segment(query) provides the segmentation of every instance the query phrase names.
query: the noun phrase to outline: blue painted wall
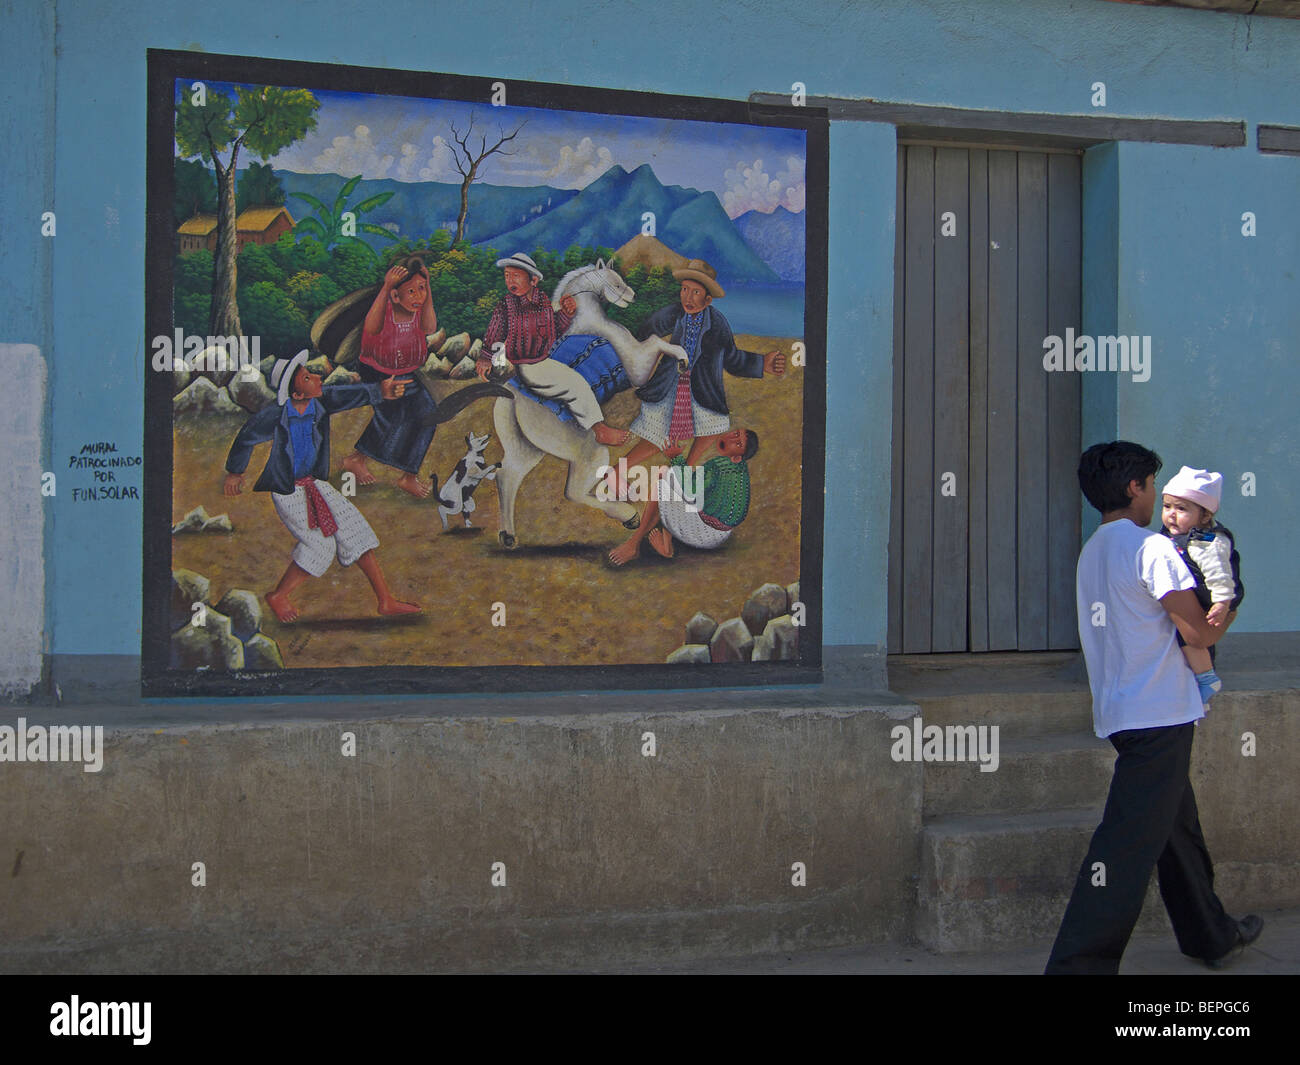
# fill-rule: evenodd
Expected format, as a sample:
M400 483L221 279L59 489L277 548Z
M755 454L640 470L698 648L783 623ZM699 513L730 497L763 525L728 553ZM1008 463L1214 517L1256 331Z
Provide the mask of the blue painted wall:
M1083 243L1081 327L1084 334L1091 336L1118 336L1119 244L1119 145L1113 142L1092 147L1084 154L1082 212ZM1082 413L1081 428L1082 439L1089 444L1117 438L1117 384L1109 375L1086 375L1081 384ZM1082 509L1083 536L1090 536L1100 522L1100 515L1086 502Z
M1300 158L1261 155L1253 150L1206 150L1181 146L1125 144L1118 147L1120 172L1119 333L1152 335L1152 374L1144 384L1119 375L1117 399L1119 435L1141 440L1160 454L1166 465L1156 479L1159 488L1182 464L1220 471L1225 481L1220 518L1234 533L1242 554L1242 577L1249 594L1235 627L1239 631L1300 628L1300 567L1291 556L1291 532L1300 516L1300 305ZM1258 236L1243 237L1243 212L1255 213Z
M720 0L703 20L695 0L625 3L392 0L382 5L322 0L306 8L247 0L208 5L162 0L147 5L101 0L61 0L49 11L6 16L5 94L10 108L0 235L0 316L6 340L42 343L51 361L50 451L57 457L96 437L139 451L142 431L145 48L180 48L733 98L805 82L810 93L978 108L1091 115L1091 83L1105 81L1110 115L1248 120L1252 147L1230 150L1123 145L1116 149L1116 320L1121 330L1155 337L1156 370L1147 384L1116 382L1115 429L1157 448L1173 468L1182 462L1257 475L1258 496L1230 501L1223 512L1241 540L1251 595L1238 630L1298 630L1297 577L1287 534L1300 522L1294 364L1300 309L1296 279L1300 159L1261 157L1253 147L1255 122L1300 125L1300 22L1076 0L934 0L928 3ZM893 130L845 123L832 132L825 638L828 644L882 644L885 638L894 185ZM112 522L63 498L50 506L51 650L57 653L138 653L140 518L123 508ZM59 232L52 246L38 236L37 206L53 199ZM1257 211L1260 236L1240 237L1243 210Z

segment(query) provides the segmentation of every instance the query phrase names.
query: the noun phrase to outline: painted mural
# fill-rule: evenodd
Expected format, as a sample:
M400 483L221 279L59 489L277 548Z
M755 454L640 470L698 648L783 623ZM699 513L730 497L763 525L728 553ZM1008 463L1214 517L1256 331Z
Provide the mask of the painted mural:
M152 83L169 91L170 155L151 147L151 289L168 303L151 309L151 416L147 462L168 492L145 497L149 520L171 548L170 584L148 565L146 663L182 689L205 677L238 678L243 690L294 690L293 677L361 668L367 689L418 669L433 688L457 688L455 670L475 670L475 688L512 687L522 668L639 667L642 683L710 683L709 670L738 674L821 661L809 647L809 605L819 601L820 506L809 506L805 451L822 447L820 375L809 371L809 130L794 121L707 121L642 97L625 111L593 91L591 110L558 107L538 88L440 78L429 95L341 89L325 67L292 84L216 78L174 56Z

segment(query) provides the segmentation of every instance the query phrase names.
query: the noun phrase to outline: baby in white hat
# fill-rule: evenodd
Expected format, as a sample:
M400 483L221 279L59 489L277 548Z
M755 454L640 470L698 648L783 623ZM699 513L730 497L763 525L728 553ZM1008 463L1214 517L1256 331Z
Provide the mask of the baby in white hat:
M1245 595L1239 574L1239 558L1231 532L1216 520L1222 493L1222 476L1218 473L1184 466L1163 488L1162 531L1172 540L1196 582L1195 592L1210 624L1222 627ZM1203 701L1207 702L1221 687L1221 681L1214 669L1214 648L1194 648L1183 645L1183 652L1196 677Z

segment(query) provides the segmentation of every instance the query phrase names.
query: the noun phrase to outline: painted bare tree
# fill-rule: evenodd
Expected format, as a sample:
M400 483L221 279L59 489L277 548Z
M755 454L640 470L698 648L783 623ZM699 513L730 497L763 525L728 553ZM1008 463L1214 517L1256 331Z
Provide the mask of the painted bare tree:
M477 178L480 165L493 154L511 155L503 146L514 139L527 122L521 122L509 136L498 128L499 137L492 146L486 146L486 134L480 134L478 147L470 145L474 130L474 114L471 113L468 127L463 136L453 123L449 123L454 143L452 150L454 165L462 177L461 200L455 237L456 242L463 241L468 210L468 194L471 183Z
M308 90L266 86L235 86L235 97L197 82L189 87L179 86L176 104L175 139L183 158L199 157L214 167L217 190L217 229L209 330L213 336L243 336L236 298L236 264L238 249L236 222L236 168L241 147L267 160L314 129L320 102ZM224 162L220 154L228 151L230 156Z

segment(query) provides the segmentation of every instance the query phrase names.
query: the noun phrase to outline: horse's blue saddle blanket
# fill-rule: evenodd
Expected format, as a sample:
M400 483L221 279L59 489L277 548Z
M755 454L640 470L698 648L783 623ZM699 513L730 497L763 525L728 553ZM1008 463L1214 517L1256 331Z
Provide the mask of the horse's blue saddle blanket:
M601 405L618 393L632 386L613 346L602 336L580 334L563 337L551 351L549 357L574 369L588 382L597 400ZM516 376L506 383L520 394L550 409L562 421L573 421L573 416L566 406L557 400L540 397Z

